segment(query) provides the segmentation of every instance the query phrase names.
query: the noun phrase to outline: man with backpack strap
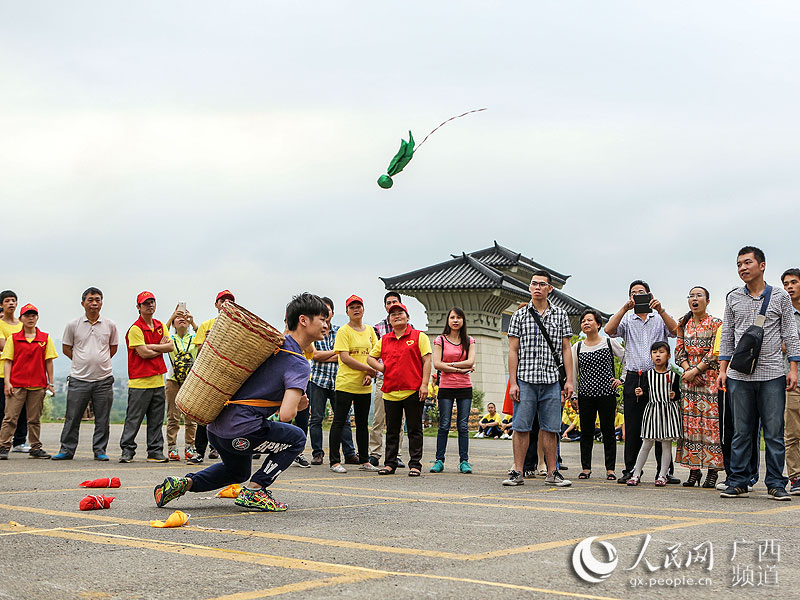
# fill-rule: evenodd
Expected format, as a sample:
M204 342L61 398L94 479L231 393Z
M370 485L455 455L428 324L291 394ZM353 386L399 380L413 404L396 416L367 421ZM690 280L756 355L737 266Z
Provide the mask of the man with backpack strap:
M181 460L177 439L180 426L181 413L176 404L176 397L181 386L185 380L197 356L197 349L194 343L195 337L194 333L190 333L189 328L191 316L184 312L179 311L171 322L176 332L170 335L174 345L174 350L168 354L169 359L168 372L165 388L167 407L167 435L168 457L172 462ZM197 424L187 416L184 416L185 425L184 432L184 455L186 460L193 458L197 453L194 446Z

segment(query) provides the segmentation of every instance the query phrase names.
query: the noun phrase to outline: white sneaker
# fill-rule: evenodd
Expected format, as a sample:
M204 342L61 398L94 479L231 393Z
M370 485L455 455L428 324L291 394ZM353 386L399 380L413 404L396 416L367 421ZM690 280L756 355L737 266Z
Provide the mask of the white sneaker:
M546 484L551 485L558 487L566 487L571 486L572 482L566 479L556 470L551 476L546 477L545 482Z
M716 484L716 490L720 491L724 491L728 488L727 482L723 481Z
M345 473L348 471L340 464L336 464L338 465L331 466L330 469L332 472L339 473Z
M11 452L22 453L29 453L31 449L30 445L26 443L22 443L24 444L14 446L12 447Z
M484 438L485 436L486 435L482 432L477 432L474 436L474 438Z

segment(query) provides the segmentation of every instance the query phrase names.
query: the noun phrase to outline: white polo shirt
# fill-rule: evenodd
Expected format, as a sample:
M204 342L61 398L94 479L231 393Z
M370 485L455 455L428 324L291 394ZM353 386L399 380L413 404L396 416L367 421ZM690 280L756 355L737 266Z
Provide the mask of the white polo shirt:
M65 345L72 346L73 353L70 377L83 381L93 382L102 380L112 375L112 367L110 351L110 346L119 344L119 338L117 328L114 322L101 316L93 325L85 315L67 323L61 342Z

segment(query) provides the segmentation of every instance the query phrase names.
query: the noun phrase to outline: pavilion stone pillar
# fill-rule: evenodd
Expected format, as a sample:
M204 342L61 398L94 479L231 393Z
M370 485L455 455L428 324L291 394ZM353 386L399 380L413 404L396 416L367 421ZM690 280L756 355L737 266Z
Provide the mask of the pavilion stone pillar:
M427 333L432 341L442 333L449 310L454 306L460 306L465 312L469 335L476 340L476 370L471 376L474 389L482 390L485 394L483 402L485 407L488 402L494 402L501 412L507 381L507 345L501 332L502 314L509 304L510 300L505 294L490 290L471 291L405 292L417 299L425 306L428 319Z

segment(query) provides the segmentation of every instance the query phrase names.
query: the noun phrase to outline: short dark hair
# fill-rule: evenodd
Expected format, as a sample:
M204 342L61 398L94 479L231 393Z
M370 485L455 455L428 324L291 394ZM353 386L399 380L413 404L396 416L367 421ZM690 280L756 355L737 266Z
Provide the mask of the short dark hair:
M531 282L534 276L541 276L546 278L548 283L548 284L552 285L552 277L549 271L541 269L537 270L535 270L532 274L531 278Z
M320 298L322 299L321 300L333 310L335 307L332 299L328 297L324 296Z
M592 314L598 325L602 327L603 323L603 319L599 312L592 308L586 308L582 313L580 317L579 323L583 321L584 317Z
M294 330L298 327L300 315L304 315L312 319L317 316L322 316L327 317L329 313L328 308L320 297L316 295L305 292L293 297L286 307L286 323L289 330Z
M782 274L781 279L782 284L783 280L788 276L792 276L796 277L800 280L800 269L798 268L789 268Z
M639 279L637 279L630 283L629 288L629 295L631 294L633 287L639 285L643 286L648 294L651 290L649 284L643 280Z
M650 351L652 352L662 348L666 349L668 355L671 355L671 351L669 345L666 341L657 341L651 345Z
M402 298L400 294L398 292L390 291L384 295L383 301L385 305L387 300L391 297L396 297L400 303L401 301L402 303Z
M490 401L487 405L487 410L489 406L495 406L496 409L496 407L495 403L491 402Z
M1 303L7 298L13 298L16 300L18 300L17 294L11 290L5 290L1 292L0 293L0 303Z
M83 292L82 297L82 302L84 302L89 295L100 295L101 299L103 299L103 295L102 291L98 288L94 287L89 287Z
M747 254L752 253L756 259L760 263L765 263L766 261L764 252L760 249L754 246L744 246L738 251L737 257Z

